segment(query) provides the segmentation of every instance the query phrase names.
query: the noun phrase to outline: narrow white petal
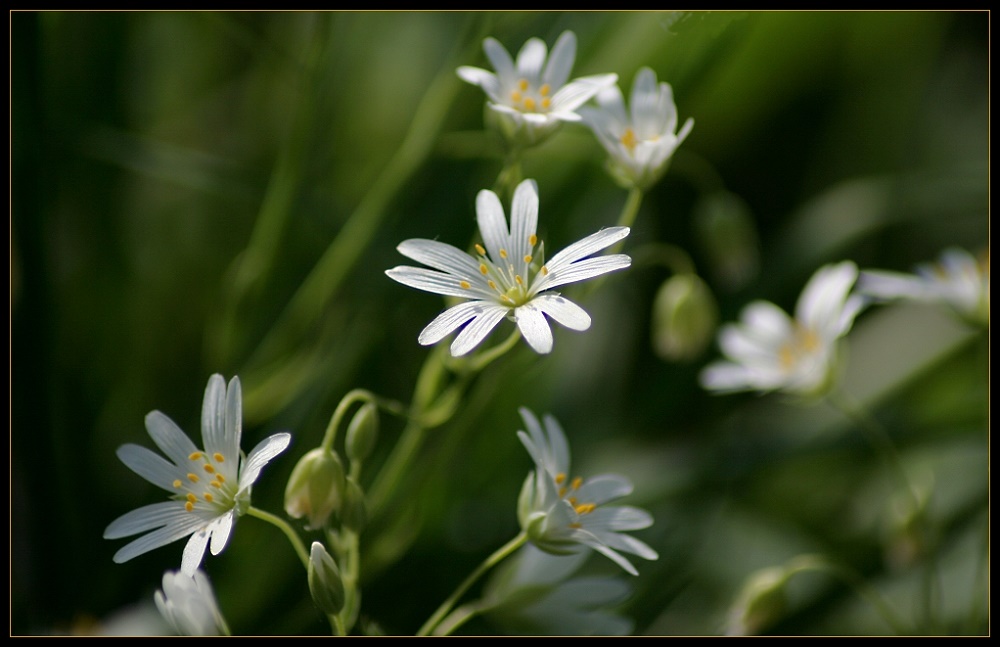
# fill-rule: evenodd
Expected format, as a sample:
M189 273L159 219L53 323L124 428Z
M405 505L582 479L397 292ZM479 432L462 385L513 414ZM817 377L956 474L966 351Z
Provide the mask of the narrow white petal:
M602 250L627 237L630 231L628 227L609 227L601 230L584 238L562 250L552 257L547 264L549 270L553 271Z
M631 575L638 576L638 571L627 559L595 538L585 538L580 541L589 546L598 552L611 559Z
M191 440L169 417L158 411L151 411L145 418L145 425L150 436L156 445L177 465L186 465L190 455L199 450Z
M455 358L466 354L478 346L495 327L507 314L508 310L500 306L484 307L481 313L476 316L459 334L451 344L450 351Z
M548 84L554 88L561 88L568 79L575 61L576 49L576 38L574 33L570 31L564 31L557 40L552 49L541 80L542 84Z
M483 46L484 52L497 74L501 83L501 85L512 80L516 73L514 63L510 55L504 46L498 41L491 37L489 37L484 40Z
M614 532L594 531L594 535L604 544L608 547L614 550L618 550L627 552L649 560L655 560L659 558L657 552L645 543L638 539L629 535Z
M744 307L741 313L741 323L746 334L774 348L785 342L794 332L794 323L787 313L775 304L761 300L757 300Z
M427 325L418 336L418 342L422 345L431 345L440 341L471 319L478 316L488 308L495 308L499 306L481 301L470 301L453 306L445 310Z
M258 443L245 459L239 478L239 490L241 491L253 484L257 479L262 468L271 460L286 449L290 442L292 436L288 433L283 432L272 435Z
M176 523L171 523L138 538L118 550L113 557L114 563L123 563L132 559L137 556L169 544L195 532L199 528L205 525L205 520L189 514L188 518L181 519Z
M568 443L565 434L557 420L552 415L545 415L543 419L548 438L550 456L554 466L556 474L561 473L568 474L570 469L570 452Z
M845 261L838 264L824 266L817 271L806 285L796 306L796 318L810 329L817 330L825 330L832 322L836 322L846 299L858 276L858 268L853 262Z
M468 66L462 66L457 69L458 76L463 80L471 84L481 87L488 96L495 100L499 98L501 86L498 76L484 69Z
M723 392L741 391L756 388L753 379L753 373L744 366L729 362L715 362L704 368L699 375L699 380L702 386L709 390Z
M192 577L199 567L203 559L204 553L210 538L210 534L207 528L198 531L193 534L185 546L182 556L181 571L185 574Z
M572 112L592 98L603 88L613 85L617 80L617 74L606 74L578 78L563 86L553 95L551 112Z
M551 455L547 438L539 421L529 409L521 407L519 411L527 429L527 433L519 431L518 435L527 450L538 468L554 477L558 471Z
M441 295L467 298L471 296L469 289L461 286L461 278L435 270L406 266L399 266L385 271L386 275L398 282L413 288ZM468 281L471 286L473 279L480 282L477 269L477 277L469 277Z
M503 208L499 198L494 192L487 190L481 190L477 195L476 205L477 221L483 241L491 259L495 262L499 262L501 258L500 250L509 247L509 233Z
M516 434L527 451L538 469L545 469L545 458L539 445L533 441L531 436L524 431L518 430Z
M479 263L467 253L449 244L427 239L412 239L401 242L396 249L405 256L435 269L460 277L479 274Z
M584 309L560 295L553 293L547 293L536 296L531 302L547 315L565 327L579 331L587 330L591 324L591 317Z
M227 390L224 378L218 374L213 374L209 379L204 393L201 422L202 440L204 444L204 449L210 453L221 451L225 445L224 440L226 417L226 398Z
M530 346L538 353L545 354L551 352L553 344L552 332L543 312L530 302L515 309L516 322L522 335Z
M186 473L173 464L147 448L132 444L126 444L116 449L116 454L127 467L151 483L172 493L177 492L172 483L179 478L183 478Z
M508 251L514 256L513 260L520 274L526 278L528 264L523 257L531 252L530 237L536 234L539 205L538 190L535 181L529 179L521 182L516 188L512 202L511 215L510 248Z
M653 518L647 511L631 506L612 506L598 508L588 515L588 529L601 528L613 531L627 531L638 530L650 527L653 523Z
M188 519L197 520L198 524L205 523L203 519L186 511L182 502L178 501L166 501L144 506L128 512L112 521L105 530L103 537L107 539L115 539L132 535L168 525L180 525Z
M581 260L571 264L562 266L550 271L546 276L538 275L531 288L535 292L539 292L568 284L585 280L614 271L627 268L632 264L629 256L622 254L616 254Z
M206 444L206 450L212 452L219 451L225 457L234 461L239 455L241 446L242 426L242 396L241 383L238 376L234 376L230 381L226 394L225 423L225 434L218 449L210 449Z
M516 62L517 74L529 80L529 82L535 82L539 80L543 66L547 56L547 46L543 41L537 38L530 38L522 47L518 54Z
M626 496L632 492L633 487L630 481L621 475L607 474L593 477L586 480L578 491L577 498L582 502L589 502L599 506L619 498ZM593 513L601 512L605 508L600 508Z
M212 555L218 555L225 548L235 523L235 518L236 514L234 510L230 510L211 523L208 529L211 539L210 548Z

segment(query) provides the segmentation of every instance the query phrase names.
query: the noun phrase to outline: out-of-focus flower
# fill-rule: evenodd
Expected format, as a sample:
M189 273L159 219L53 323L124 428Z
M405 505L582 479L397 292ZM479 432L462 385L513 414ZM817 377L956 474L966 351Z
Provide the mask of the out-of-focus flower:
M345 488L345 475L343 466L337 454L332 450L322 447L317 447L306 453L294 467L286 486L284 505L286 513L291 517L297 519L307 517L310 530L323 527L333 512L339 512L343 501Z
M649 545L623 532L642 529L651 526L654 521L648 512L631 506L612 506L604 505L632 493L632 484L622 476L610 474L598 476L585 480L580 477L570 477L570 458L569 447L562 429L552 416L544 416L544 428L530 410L521 407L520 412L528 431L518 431L518 436L537 466L523 484L518 503L518 518L530 541L541 550L555 554L570 554L582 546L590 547L611 559L629 573L637 575L637 569L617 551L630 553L649 560L657 559L658 555Z
M147 532L117 551L113 558L117 564L190 535L183 553L181 569L189 578L194 575L210 542L212 554L217 555L224 549L237 518L249 509L253 484L266 464L288 446L291 436L287 433L274 434L261 442L244 458L240 449L242 427L241 388L238 376L231 379L228 388L221 374L211 376L205 391L202 413L202 434L204 449L199 449L170 418L158 411L149 412L145 420L149 435L170 461L143 447L131 444L121 446L116 453L125 465L148 481L173 494L170 501L145 506L120 516L108 526L104 533L106 540Z
M493 38L484 39L483 50L496 72L469 66L458 67L457 73L460 78L483 89L488 98L487 106L498 119L498 126L508 139L522 145L535 145L552 133L563 121L580 121L577 109L603 88L614 84L617 80L617 74L605 74L582 77L568 82L576 54L576 37L572 31L562 32L548 56L546 44L538 38L530 38L522 47L515 62L501 43Z
M630 97L630 107L626 107L623 94L616 84L600 90L596 96L598 108L580 108L580 115L609 154L608 169L613 178L626 188L635 187L646 190L665 173L672 155L693 128L694 121L689 117L677 132L678 117L671 86L665 82L657 83L656 73L651 69L644 67L637 74L634 80Z
M915 275L882 270L862 270L858 283L858 292L883 300L902 299L945 304L969 322L979 325L989 325L990 264L988 248L978 259L964 249L952 247L942 252L937 262L918 265Z
M652 316L652 338L654 349L661 358L668 361L691 361L703 353L713 338L718 320L718 307L711 289L700 277L692 273L672 275L659 289L654 300Z
M807 283L797 303L794 319L772 302L755 301L744 308L740 323L724 325L719 334L719 345L729 360L716 362L706 367L700 375L702 385L709 390L720 392L755 390L763 392L778 390L799 395L819 395L831 386L837 367L837 341L849 331L864 304L863 297L850 293L858 275L858 269L852 261L821 267Z
M206 636L229 635L229 629L219 609L210 581L204 572L198 568L191 577L180 571L166 571L162 579L162 589L155 592L154 597L155 604L164 618L179 635L190 636Z
M510 634L611 636L630 635L634 625L633 620L615 613L613 607L623 602L631 592L630 586L619 577L597 576L574 576L589 555L585 548L569 555L554 555L527 544L511 559L505 562L486 585L481 606L483 613Z
M515 190L509 231L503 208L496 194L485 189L477 195L477 218L484 245L476 245L477 256L473 256L451 245L428 239L408 239L396 247L400 253L433 269L401 266L385 271L389 277L413 288L468 300L446 310L423 329L418 338L421 345L436 344L457 329L465 326L450 345L451 354L456 357L470 353L505 316L513 320L529 345L538 353L550 353L553 343L548 317L571 329L581 331L590 328L591 318L583 309L551 289L559 286L581 281L630 266L631 258L623 253L587 258L626 237L630 230L626 227L614 227L601 230L569 246L545 262L543 244L536 236L538 205L537 185L533 180L524 180Z

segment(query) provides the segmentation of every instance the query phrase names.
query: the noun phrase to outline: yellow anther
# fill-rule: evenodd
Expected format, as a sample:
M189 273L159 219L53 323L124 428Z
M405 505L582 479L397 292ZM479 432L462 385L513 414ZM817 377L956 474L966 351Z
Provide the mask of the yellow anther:
M471 285L468 281L463 280L458 284L464 289L468 289L472 286Z
M637 144L637 140L636 136L634 132L631 128L627 128L623 134L620 139L621 142L630 152L634 150Z
M790 343L786 343L778 350L778 359L780 364L783 369L789 369L794 365L796 357L795 351Z
M523 92L528 90L529 88L529 82L525 79L521 79L518 83L518 85L519 89Z
M173 482L173 487L176 488L180 488L183 482L179 479L175 479Z
M212 502L214 497L211 493L206 493L202 496L206 502L210 503Z
M538 240L536 235L532 233L529 237L529 244L532 248L536 245Z
M500 299L504 302L505 302L509 303L513 301L505 294L500 294Z
M224 462L225 458L223 454L217 452L213 454L214 461L219 462L219 463Z
M215 476L215 480L221 483L225 481L225 479L223 475L218 473Z
M549 271L547 267L543 265L540 270L543 275L548 275Z
M558 494L560 498L564 497L567 492L567 488L563 487L558 489Z
M217 488L221 488L221 484L220 480L214 480L209 483L210 486Z
M522 95L519 91L516 90L511 92L511 98L514 103L518 103L521 101Z
M197 500L196 496L192 493L188 493L186 497L187 500L192 503L196 502Z
M574 510L579 514L582 515L591 513L597 506L593 503L586 503L574 506Z
M820 342L819 338L813 330L805 330L802 335L801 341L801 345L806 351L811 352L818 350L820 346Z
M488 284L490 288L495 290L498 288L497 287L494 281L490 280L488 280Z
M551 99L547 97L546 97L542 99L541 103L541 107L544 109L549 109L551 106Z
M575 490L579 489L583 482L583 480L581 477L577 477L575 478L574 478L571 484L571 489Z
M190 512L193 511L194 505L192 502L188 501L189 502L186 502L184 508L185 506L186 511Z
M561 484L565 481L567 477L565 473L559 473L555 476L554 480L556 484Z
M536 103L534 99L530 97L526 97L523 102L525 109L529 111L534 111L536 107Z
M194 452L189 455L189 460L195 461L200 460L203 456L204 455L200 452Z
M542 96L546 96L550 94L551 90L551 86L548 84L543 84L539 90L539 92Z
M515 280L519 285L523 285L523 281L521 277L519 275L515 275Z
M532 259L532 257L529 253L528 255L525 255L523 260L524 260L525 263L531 263Z
M203 468L207 473L214 473L215 471L215 467L210 464L205 464Z
M486 250L480 245L479 244L475 244L475 248L478 254L483 256L486 254Z
M500 257L506 259L508 255L506 250L501 248L499 252Z
M570 526L568 527L575 529L579 529L582 527L581 524L577 523L572 523L568 525Z
M197 483L200 479L200 477L196 474L192 473L188 473L187 478L193 483Z
M577 502L577 498L575 497L568 497L567 500L571 505L576 506Z
M484 275L488 274L488 269L486 265L484 264L480 264L479 268L480 272Z

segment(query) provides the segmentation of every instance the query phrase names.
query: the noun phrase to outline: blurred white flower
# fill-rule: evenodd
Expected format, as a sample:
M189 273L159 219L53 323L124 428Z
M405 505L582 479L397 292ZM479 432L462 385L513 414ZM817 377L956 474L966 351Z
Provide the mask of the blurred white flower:
M505 135L526 144L537 143L550 134L564 121L580 121L580 115L575 111L603 88L616 83L617 74L606 74L583 77L567 82L575 60L577 39L572 31L565 31L558 38L549 57L545 42L537 38L527 40L517 55L516 64L502 44L492 38L484 39L483 49L496 73L472 66L460 66L457 71L458 76L465 81L481 87L488 97L487 107L499 117L501 127Z
M162 589L155 592L154 601L161 614L177 633L184 636L207 636L228 635L229 631L225 621L218 607L214 592L206 574L198 568L192 577L179 571L168 571L163 574Z
M872 297L885 300L902 299L945 304L968 321L977 324L989 324L990 261L988 248L978 260L964 249L954 247L943 250L937 263L926 263L917 266L915 275L881 270L862 270L858 283L858 291Z
M605 555L631 574L638 575L637 569L617 551L630 553L650 560L658 559L658 554L645 543L622 532L643 529L652 525L653 520L649 512L630 506L610 506L604 505L632 493L632 484L622 476L610 474L598 476L585 480L580 477L570 477L570 455L567 440L557 421L547 414L543 419L545 428L527 408L520 408L520 412L528 431L518 431L518 436L537 466L523 484L518 503L518 518L530 541L541 550L555 554L570 554L582 546L587 546Z
M537 186L533 180L525 180L517 187L513 199L510 231L499 197L491 191L483 190L477 195L477 218L484 246L476 245L477 256L473 256L451 245L428 239L408 239L396 247L400 253L433 269L401 266L385 271L389 277L407 286L434 293L469 300L447 309L424 328L417 339L421 345L435 344L460 327L465 326L452 343L450 349L453 356L462 356L475 348L503 318L508 317L515 322L528 344L538 353L549 353L554 342L546 316L571 329L581 331L590 328L591 318L583 309L551 289L559 286L592 278L613 271L629 267L631 260L626 254L615 254L592 258L587 257L625 238L629 232L628 227L614 227L601 230L566 248L545 262L543 244L536 236L538 205Z
M723 325L718 337L720 348L730 361L717 361L706 367L700 375L701 384L707 389L720 392L755 390L763 392L777 390L800 395L817 395L830 386L837 367L837 341L846 335L864 304L863 297L850 293L858 275L858 269L852 261L821 267L807 283L797 303L794 319L772 302L755 301L743 309L740 323Z
M181 571L193 577L211 540L211 553L217 556L224 548L237 518L250 507L251 488L265 465L288 446L291 436L287 433L275 434L262 441L244 458L240 449L242 427L241 386L237 376L227 386L221 375L212 375L205 390L202 414L202 434L204 449L199 449L170 418L158 411L149 412L145 420L148 434L171 462L144 447L131 444L121 446L116 453L125 465L148 481L173 494L170 501L145 506L122 515L108 526L104 533L105 539L114 539L151 531L121 548L112 558L117 564L190 535L183 553Z
M644 67L637 74L633 83L630 99L630 109L626 108L623 94L616 84L605 88L596 95L598 108L581 108L579 113L609 154L608 167L612 176L626 187L648 188L663 175L674 152L691 131L695 122L689 117L677 132L678 117L671 86L665 82L657 83L656 73L651 69Z

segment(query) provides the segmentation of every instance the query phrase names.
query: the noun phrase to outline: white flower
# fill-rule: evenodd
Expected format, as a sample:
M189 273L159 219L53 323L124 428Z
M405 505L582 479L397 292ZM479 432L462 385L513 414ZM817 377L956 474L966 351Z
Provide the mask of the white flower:
M544 429L532 412L522 407L520 412L528 431L518 431L518 436L535 462L536 468L523 484L518 503L518 516L522 528L536 547L554 554L570 554L581 546L587 546L610 558L628 572L637 576L637 569L617 551L623 551L651 560L658 559L657 553L645 543L621 532L647 528L654 522L648 512L631 506L608 506L604 505L632 493L632 484L622 476L610 474L584 479L570 476L570 452L564 433L555 419L547 415L543 418Z
M220 611L210 582L204 572L198 568L192 576L187 575L180 571L166 571L162 579L162 590L157 590L154 595L155 604L164 618L179 635L188 636L215 636L229 633L228 628Z
M147 448L131 444L121 446L116 453L125 465L147 480L173 494L170 501L145 506L122 515L108 526L104 534L105 539L114 539L150 531L119 550L113 558L117 564L190 535L183 553L181 571L192 577L202 560L206 546L211 542L211 553L217 555L224 549L237 518L250 507L251 487L265 465L288 446L291 436L287 433L275 434L262 441L244 458L240 449L242 425L241 389L238 377L234 377L227 388L221 374L210 377L205 392L202 413L202 434L204 449L199 449L170 418L158 411L149 412L145 420L149 435L168 458L169 462Z
M664 82L657 84L656 73L649 68L641 68L634 80L630 100L630 110L627 110L621 90L615 85L602 89L596 97L599 108L581 108L580 115L610 155L608 162L611 174L627 187L647 188L662 176L673 153L690 132L695 122L689 117L679 131L675 133L678 119L671 86Z
M466 65L458 68L457 75L469 83L480 86L489 98L487 106L499 116L508 136L525 136L527 143L536 143L549 134L563 121L580 121L580 115L575 111L603 88L615 83L617 79L616 73L582 77L567 83L575 59L576 39L573 32L567 31L560 35L549 57L545 42L537 38L530 38L522 47L515 62L503 45L493 38L484 39L483 48L496 73Z
M743 309L741 323L724 325L719 334L719 346L730 361L715 362L703 370L700 377L704 388L721 392L755 390L763 392L778 390L801 395L817 394L830 385L836 367L837 341L849 331L864 302L862 297L850 293L859 273L854 262L846 261L820 268L808 282L797 304L794 319L773 303L762 301L753 302Z
M989 324L989 296L990 286L989 249L978 260L966 250L952 247L942 251L938 263L917 265L916 275L880 270L868 270L862 272L858 282L858 292L881 299L911 299L916 301L946 304L961 316L974 323Z
M433 240L419 239L406 240L397 247L399 253L434 269L401 266L385 271L388 276L404 285L434 293L469 300L447 309L422 330L418 338L421 345L435 344L460 327L467 324L451 344L451 354L457 357L472 351L504 317L512 318L529 345L542 354L552 351L553 338L546 316L573 330L587 330L592 320L584 310L550 289L628 267L632 260L625 254L615 254L592 258L586 258L624 238L630 233L627 227L607 228L587 237L556 254L547 264L544 260L544 249L536 234L538 203L537 186L533 180L525 180L516 188L513 200L510 231L499 197L491 191L483 190L477 195L477 219L484 245L476 245L477 256L473 256L453 246Z

